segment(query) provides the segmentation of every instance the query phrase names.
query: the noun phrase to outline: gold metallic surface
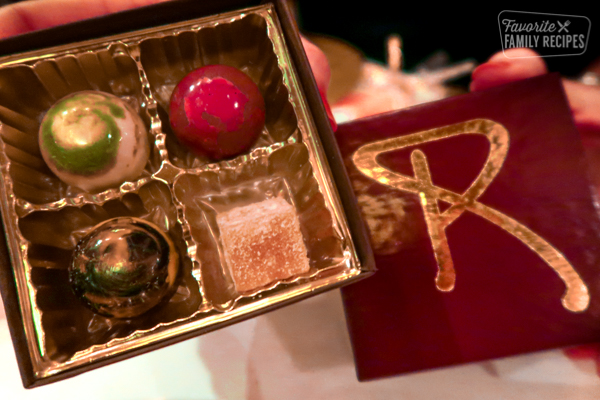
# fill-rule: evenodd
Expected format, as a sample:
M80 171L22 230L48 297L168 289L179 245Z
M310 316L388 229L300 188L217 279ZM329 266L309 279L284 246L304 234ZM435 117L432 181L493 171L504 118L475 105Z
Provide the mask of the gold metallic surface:
M43 378L184 335L200 334L296 300L340 286L371 272L360 263L329 167L275 13L271 4L195 20L7 57L0 59L0 94L5 97L0 110L0 152L2 212L31 361L36 377ZM85 312L73 312L70 299L43 277L63 269L76 243L98 223L121 214L150 221L170 234L180 251L183 266L178 288L167 304L127 323ZM127 101L143 118L153 143L150 159L141 178L98 193L80 193L49 174L36 146L39 122L54 101L68 93L84 89L111 92ZM260 139L248 154L216 163L188 155L172 137L163 113L173 87L188 71L209 63L235 64L258 83L270 113ZM271 196L270 190L280 190L297 210L311 260L311 271L241 295L228 290L231 284L223 264L213 262L204 238L219 246L219 232L210 232L214 211L223 203L258 201L257 196ZM18 79L24 79L19 98L3 94L1 87L13 88ZM34 103L20 100L39 92ZM39 300L50 289L52 302ZM44 234L56 228L56 234Z
M439 270L436 280L438 290L447 291L454 289L455 274L449 247L444 230L465 211L469 211L480 216L511 234L532 250L554 270L567 287L562 299L563 307L573 312L582 312L586 310L590 301L589 290L579 275L563 254L537 234L510 217L477 201L494 179L503 166L509 147L509 132L501 125L491 120L477 119L366 144L359 148L352 156L353 163L362 174L384 185L419 196L425 217L428 231ZM432 182L425 154L416 148L410 155L415 177L407 176L387 169L377 159L378 155L395 150L465 134L483 135L490 143L489 155L480 173L465 192L461 194L436 186ZM450 204L449 208L440 213L437 201L443 201Z

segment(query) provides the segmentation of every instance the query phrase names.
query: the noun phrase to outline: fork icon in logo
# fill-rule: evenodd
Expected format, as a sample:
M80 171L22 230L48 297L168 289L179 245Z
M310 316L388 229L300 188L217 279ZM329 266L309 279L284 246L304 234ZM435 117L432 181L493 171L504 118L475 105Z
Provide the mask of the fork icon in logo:
M571 23L570 20L568 20L563 24L562 25L560 21L557 21L558 24L560 28L559 27L558 33L564 32L563 31L563 30L567 32L565 33L569 33L570 32L566 29L570 24Z

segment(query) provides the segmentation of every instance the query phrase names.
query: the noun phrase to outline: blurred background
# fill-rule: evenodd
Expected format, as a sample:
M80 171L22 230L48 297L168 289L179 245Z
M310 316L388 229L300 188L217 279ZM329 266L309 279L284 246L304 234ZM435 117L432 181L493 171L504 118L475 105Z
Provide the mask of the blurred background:
M577 76L595 60L600 56L600 33L594 23L596 13L590 3L559 2L552 6L548 4L543 7L526 2L520 2L516 5L505 2L485 2L479 7L472 8L456 3L451 8L449 3L441 7L422 1L405 2L384 0L373 0L356 3L351 6L346 2L327 2L311 0L296 0L299 24L302 30L309 33L318 33L339 38L353 45L363 53L366 58L382 62L386 59L385 44L386 38L392 34L399 34L404 44L404 62L406 70L412 70L434 53L442 51L448 55L450 62L456 62L466 59L472 59L479 63L483 62L496 52L502 50L498 22L498 14L505 10L511 10L584 16L593 21L587 51L581 56L553 57L546 59L549 69L573 77Z
M600 380L597 374L599 358L593 350L579 358L569 358L560 350L550 351L412 374L365 383L356 381L353 359L340 296L336 290L230 327L48 386L31 390L22 388L2 305L0 313L0 399L63 399L68 397L94 399L416 399L600 399ZM600 53L599 34L592 5L562 3L552 6L484 2L480 7L454 6L434 7L432 3L370 0L358 3L335 1L295 0L300 29L324 50L332 66L332 84L328 96L335 116L341 122L463 92L468 88L470 70L501 49L498 14L506 9L585 16L592 21L587 50L583 55L547 58L548 69L576 79L593 66ZM390 65L390 37L399 39L402 56L391 57L397 65ZM0 0L0 6L16 1Z

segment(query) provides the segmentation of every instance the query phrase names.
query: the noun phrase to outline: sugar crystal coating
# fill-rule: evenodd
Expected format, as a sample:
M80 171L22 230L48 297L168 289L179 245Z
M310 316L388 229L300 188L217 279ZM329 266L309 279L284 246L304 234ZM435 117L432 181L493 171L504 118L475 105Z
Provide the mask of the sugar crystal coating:
M245 292L262 287L272 282L305 273L309 270L309 262L297 215L294 207L281 198L275 198L263 201L259 203L233 209L217 216L217 222L219 226L221 238L225 252L226 261L230 269L237 292Z

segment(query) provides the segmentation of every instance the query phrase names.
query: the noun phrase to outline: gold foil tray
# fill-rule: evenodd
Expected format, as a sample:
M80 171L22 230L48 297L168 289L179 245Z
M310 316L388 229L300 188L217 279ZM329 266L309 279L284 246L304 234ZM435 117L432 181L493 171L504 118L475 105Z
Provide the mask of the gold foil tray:
M356 278L363 273L325 156L294 70L274 10L269 5L187 22L0 59L0 110L2 210L28 346L36 377L41 379L181 335L205 332ZM184 263L176 293L168 302L134 319L115 319L97 315L82 305L71 291L67 271L76 243L96 225L116 216L133 216L153 222L172 237ZM38 139L39 123L48 109L63 96L86 89L111 93L127 101L143 117L153 144L150 159L140 179L97 193L86 193L59 180L47 167L40 154ZM266 102L266 124L258 141L248 153L216 163L193 154L177 141L170 129L167 110L171 92L180 79L193 69L210 64L227 64L241 69L256 82ZM307 272L243 293L237 292L223 257L223 247L215 217L221 212L276 197L282 198L295 207L311 266Z

